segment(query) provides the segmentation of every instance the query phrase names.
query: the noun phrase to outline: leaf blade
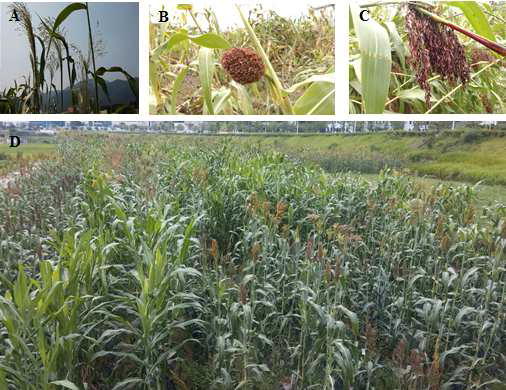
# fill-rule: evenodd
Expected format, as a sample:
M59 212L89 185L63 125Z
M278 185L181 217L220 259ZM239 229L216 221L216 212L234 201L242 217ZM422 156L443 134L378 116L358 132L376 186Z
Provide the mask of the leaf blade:
M226 49L231 47L230 43L225 39L219 35L214 33L205 33L205 34L194 36L188 36L189 39L200 46L209 48L218 49Z
M350 9L356 34L358 38L361 55L361 75L362 95L364 103L364 109L366 114L379 114L383 113L388 94L390 83L390 76L392 61L389 35L385 29L372 19L366 22L362 22L359 18L360 10L356 4L350 3Z
M485 15L477 2L473 1L451 1L446 4L459 8L462 11L475 31L475 32L484 37L492 41L496 41L495 35Z
M59 13L54 22L52 28L53 32L57 31L59 26L74 12L80 10L84 10L88 7L83 3L72 3L66 7Z
M212 102L212 80L214 72L214 54L212 49L201 47L199 51L199 75L203 92L204 102L207 108L209 116L214 114L214 110Z

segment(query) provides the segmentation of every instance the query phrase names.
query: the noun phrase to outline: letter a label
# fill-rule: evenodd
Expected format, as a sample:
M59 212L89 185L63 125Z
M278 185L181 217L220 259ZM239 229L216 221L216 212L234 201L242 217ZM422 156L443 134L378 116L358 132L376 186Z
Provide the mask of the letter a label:
M9 21L15 21L19 22L20 20L16 10L14 9L12 12L11 19L10 17Z

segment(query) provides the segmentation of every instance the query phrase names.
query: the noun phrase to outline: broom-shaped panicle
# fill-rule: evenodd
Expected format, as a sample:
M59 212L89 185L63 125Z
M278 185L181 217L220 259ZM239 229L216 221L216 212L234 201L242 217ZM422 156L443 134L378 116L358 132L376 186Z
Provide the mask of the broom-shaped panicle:
M506 56L506 47L477 34L463 28L455 24L450 22L443 18L429 11L422 7L415 6L414 8L418 11L430 17L434 21L443 24L447 26L453 30L457 31L465 35L486 47L491 50L503 56Z
M470 68L465 56L463 48L454 32L451 29L437 23L425 14L420 12L419 9L423 9L410 4L407 6L406 21L406 27L411 55L408 61L415 71L416 79L421 88L425 91L426 106L431 108L431 87L428 81L431 73L435 73L441 76L442 79L448 81L452 84L459 82L465 84L469 81L470 75Z

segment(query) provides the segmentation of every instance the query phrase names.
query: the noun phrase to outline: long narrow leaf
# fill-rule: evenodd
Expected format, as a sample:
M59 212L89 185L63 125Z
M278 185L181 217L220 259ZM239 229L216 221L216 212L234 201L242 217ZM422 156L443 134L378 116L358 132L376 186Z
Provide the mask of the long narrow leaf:
M253 105L251 97L248 92L247 88L244 86L234 81L230 83L236 90L239 98L239 102L242 112L242 114L247 115L254 115Z
M52 28L53 32L57 31L60 25L74 12L80 10L85 10L87 6L83 3L72 3L62 10L56 18Z
M187 73L189 68L186 65L179 73L176 78L174 82L174 84L172 88L171 101L171 114L174 115L176 114L176 100L178 92L182 85Z
M297 115L333 115L335 111L335 84L326 82L316 82L311 85L297 101L294 106L294 110Z
M383 113L385 104L388 94L392 61L391 56L391 48L388 34L385 29L372 19L364 23L359 17L360 9L356 4L350 3L350 9L356 34L358 38L359 42L361 57L361 75L362 95L364 103L364 111L368 114L379 114Z
M205 104L209 115L213 115L214 111L212 103L212 80L214 72L214 54L212 49L201 47L199 51L199 73L202 89Z
M495 35L485 15L481 9L478 3L474 1L451 1L446 4L452 6L457 7L462 10L462 11L472 26L476 33L492 41L496 41Z

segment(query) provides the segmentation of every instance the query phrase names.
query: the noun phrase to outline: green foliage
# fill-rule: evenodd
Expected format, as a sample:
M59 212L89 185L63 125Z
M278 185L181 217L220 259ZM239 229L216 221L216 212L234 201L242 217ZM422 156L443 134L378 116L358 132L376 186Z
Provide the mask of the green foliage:
M231 147L231 140L97 135L61 139L57 157L17 180L14 187L0 193L0 385L8 389L98 388L271 389L286 383L298 388L352 388L402 389L458 386L472 389L506 381L503 364L506 241L506 207L500 204L477 212L473 207L474 191L471 187L442 185L427 191L404 177L385 171L374 185L350 175L332 176L255 145Z
M40 18L40 25L36 28L33 23L30 12L23 3L16 3L11 7L16 8L21 17L23 24L23 30L28 37L30 50L30 60L32 64L32 74L23 77L26 81L20 85L15 81L13 87L7 88L0 94L0 113L4 114L47 113L63 113L64 102L63 73L65 72L68 79L71 100L72 112L77 113L99 113L101 109L98 104L98 86L100 86L105 95L109 99L106 81L88 69L90 60L95 68L95 61L100 55L99 46L103 43L93 41L94 34L89 17L89 8L87 4L78 2L67 5L53 18ZM69 41L64 32L65 22L74 12L86 11L88 34L88 45L90 53L85 56ZM138 81L118 66L113 66L104 72L120 72L125 76L132 91L137 101L134 107L120 107L115 109L113 113L131 113L138 110ZM88 77L89 73L95 82L94 88L95 92L93 102L88 90ZM60 72L60 83L59 90L53 82L54 73ZM80 68L84 69L80 80L76 70ZM114 107L109 107L104 111L112 113Z
M445 132L438 134L409 134L396 133L341 135L310 135L302 137L293 136L247 137L244 143L258 142L264 146L272 146L276 149L295 157L300 157L306 161L316 163L331 172L345 172L349 170L366 173L379 173L384 167L397 168L406 168L418 175L427 175L441 179L465 181L472 183L482 182L493 185L506 185L506 157L503 152L506 148L506 138L500 136L500 132L492 134L488 131L468 130L464 132Z
M236 7L245 28L221 32L216 15L209 9L196 13L188 8L177 14L181 17L163 24L150 24L150 113L155 114L267 114L332 115L335 109L334 46L334 30L332 11L311 11L310 15L294 20L283 18L271 11L267 11L258 6L246 17L240 8ZM231 81L219 62L224 50L231 47L255 49L265 66L266 73L262 80L243 86ZM187 12L191 16L194 25L189 32L186 16ZM210 69L213 69L213 77L209 79Z
M350 11L358 40L360 51L360 70L357 76L364 103L364 113L371 114L383 113L389 89L389 79L392 63L390 42L387 31L374 20L370 20L366 23L359 19L360 10L358 6L354 4L350 4Z
M467 60L471 67L470 81L467 86L460 84L453 85L441 79L440 75L429 75L428 81L432 92L431 107L427 107L422 90L416 80L414 71L406 60L409 56L408 43L405 19L405 8L402 3L377 1L370 4L370 21L364 22L358 20L358 9L352 9L355 27L350 36L349 92L350 100L350 113L431 113L435 114L472 113L504 113L506 98L504 72L504 59L491 50L472 35L476 34L491 41L493 45L506 39L504 24L506 17L505 9L503 3L464 1L440 2L432 14L441 15L440 21L448 21L468 31L467 35L456 33L459 40L463 46ZM392 70L385 73L390 55L392 51ZM385 52L385 40L389 50ZM504 53L504 46L498 51Z

